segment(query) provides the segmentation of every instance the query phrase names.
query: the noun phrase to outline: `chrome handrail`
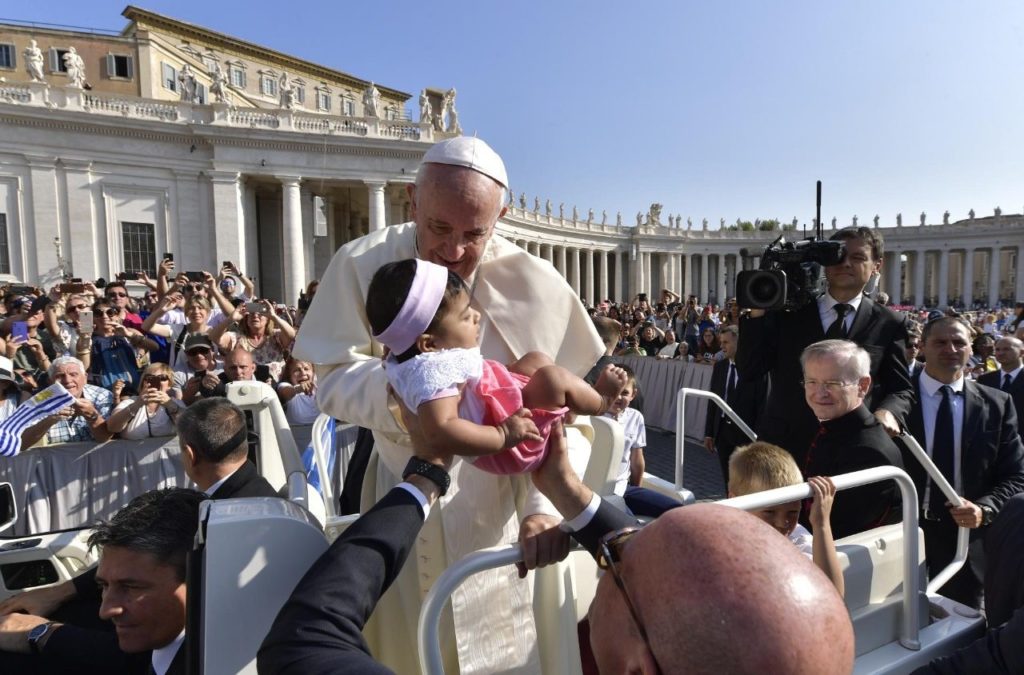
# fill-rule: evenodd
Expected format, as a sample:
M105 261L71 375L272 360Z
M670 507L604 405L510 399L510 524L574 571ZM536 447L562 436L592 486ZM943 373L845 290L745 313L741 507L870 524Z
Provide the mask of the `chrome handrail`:
M705 398L714 403L734 422L739 429L753 441L757 439L757 435L721 397L709 391L683 387L678 391L676 406L677 431L675 442L676 459L675 464L675 484L677 490L683 489L683 476L685 429L685 401L687 396L692 396L698 398Z
M919 632L920 611L916 599L919 583L918 552L918 513L916 488L910 476L901 469L893 466L881 466L831 477L837 491L885 480L894 480L901 491L903 524L903 592L900 634L899 642L904 647L915 651L920 649ZM781 488L755 493L721 501L717 503L748 511L810 498L814 495L808 482Z

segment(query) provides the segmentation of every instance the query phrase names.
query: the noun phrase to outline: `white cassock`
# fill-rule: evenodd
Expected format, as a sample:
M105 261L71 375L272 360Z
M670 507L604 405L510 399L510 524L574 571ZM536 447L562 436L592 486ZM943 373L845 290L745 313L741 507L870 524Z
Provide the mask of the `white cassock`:
M367 475L362 506L364 512L397 483L413 450L389 406L381 360L382 346L372 339L365 311L365 298L372 276L382 264L416 256L415 223L404 223L373 232L345 245L332 259L297 337L295 356L317 364L319 409L341 420L372 429L381 462L377 477ZM520 518L537 513L557 513L524 476L501 476L485 473L456 458L451 470L452 487L431 513L397 581L381 600L365 633L376 659L399 673L417 673L416 625L422 598L449 564L478 549L517 541ZM485 357L507 364L529 351L543 351L565 368L582 376L605 351L592 323L574 292L549 263L538 259L498 236L492 235L471 284L473 307L481 312L481 350ZM513 672L540 672L529 582L519 580L513 566L474 575L454 593L445 649L446 672L467 675ZM561 634L543 636L557 650L560 643L576 644L574 623ZM575 457L590 450L579 431L569 429L569 446ZM457 638L451 641L452 624Z

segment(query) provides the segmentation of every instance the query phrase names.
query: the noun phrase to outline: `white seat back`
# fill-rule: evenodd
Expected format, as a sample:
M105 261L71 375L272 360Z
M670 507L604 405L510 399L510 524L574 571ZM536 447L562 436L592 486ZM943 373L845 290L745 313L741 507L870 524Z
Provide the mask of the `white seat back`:
M623 454L625 442L621 425L608 418L599 416L592 416L588 418L578 418L575 425L591 442L591 453L582 479L585 485L599 495L609 495L613 493Z

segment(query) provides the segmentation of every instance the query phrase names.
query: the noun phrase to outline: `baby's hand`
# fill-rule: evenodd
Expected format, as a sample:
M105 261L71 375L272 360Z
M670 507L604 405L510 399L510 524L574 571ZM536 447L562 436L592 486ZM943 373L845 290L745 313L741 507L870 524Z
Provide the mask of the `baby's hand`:
M609 364L602 370L594 387L603 397L610 398L616 397L619 393L628 383L628 376L622 368L613 364Z
M836 489L830 478L826 476L812 476L808 480L813 492L813 502L810 513L810 520L812 528L816 531L828 523Z
M511 448L526 440L539 441L543 440L534 422L530 419L531 414L528 409L522 408L507 418L498 428L504 433L505 439L503 449Z

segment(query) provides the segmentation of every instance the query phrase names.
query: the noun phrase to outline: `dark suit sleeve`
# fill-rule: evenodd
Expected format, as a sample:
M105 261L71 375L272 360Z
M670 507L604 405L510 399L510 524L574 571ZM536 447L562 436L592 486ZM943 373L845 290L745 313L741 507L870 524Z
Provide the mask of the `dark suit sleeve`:
M597 512L587 525L572 534L573 538L596 557L601 537L610 532L627 527L639 525L637 519L629 515L602 499Z
M96 565L77 576L73 578L72 581L79 599L95 601L98 605L102 600L102 594L96 581L97 569Z
M715 424L717 417L720 413L719 407L709 401L707 404L706 418L704 436L714 438ZM724 392L719 384L719 376L722 369L720 365L728 361L719 361L714 364L711 380L708 387L710 391L724 397Z
M99 673L127 672L129 656L119 649L116 634L112 632L89 630L66 624L54 630L47 640L40 657L43 672L52 673L80 673L84 675Z
M361 632L380 597L395 579L405 562L423 524L422 511L414 496L402 488L395 488L345 531L307 572L279 613L259 651L257 668L261 674L278 673L309 674L325 673L391 673L388 669L373 660Z
M745 380L766 376L775 366L779 340L779 312L768 312L764 317L752 318L748 316L741 317L736 357L737 368Z
M913 675L960 675L976 673L981 674L1016 674L1024 672L1024 608L1017 610L1006 624L990 630L980 639L946 657L934 660L929 664L915 671Z
M997 396L994 401L987 401L987 405L1000 407L1001 420L996 458L992 468L993 486L984 496L976 500L977 504L990 506L998 513L1006 501L1015 495L1024 491L1024 446L1021 441L1018 429L1018 422L1012 400L1008 395Z
M891 326L894 330L890 339L885 340L883 358L878 370L878 376L881 382L882 400L872 402L874 410L882 408L892 413L901 423L905 424L915 399L914 385L910 378L906 356L906 346L907 334L905 324L897 317L890 317ZM878 311L888 311L879 307Z

